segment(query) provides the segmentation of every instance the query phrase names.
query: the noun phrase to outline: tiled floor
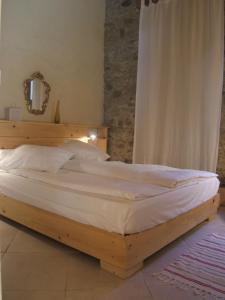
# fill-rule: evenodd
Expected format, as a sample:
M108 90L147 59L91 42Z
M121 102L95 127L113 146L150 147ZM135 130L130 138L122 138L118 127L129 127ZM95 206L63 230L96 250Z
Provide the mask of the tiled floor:
M188 300L200 300L201 298L195 295L190 291L186 291L180 290L159 281L152 276L152 273L159 271L165 266L181 254L194 242L203 237L210 232L225 233L225 209L220 209L219 215L211 222L202 224L192 231L148 259L145 263L144 269L129 279L123 281L108 273L100 269L98 260L55 242L45 237L6 220L0 218L0 243L2 266L2 274L3 300L167 300L171 299Z

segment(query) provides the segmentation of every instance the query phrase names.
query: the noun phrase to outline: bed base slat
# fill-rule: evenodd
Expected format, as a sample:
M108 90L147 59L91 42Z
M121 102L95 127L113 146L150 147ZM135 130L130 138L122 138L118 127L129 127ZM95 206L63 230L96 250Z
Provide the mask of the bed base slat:
M165 223L156 226L148 230L139 233L122 236L122 235L108 232L88 225L82 224L64 217L38 208L17 200L5 196L0 194L0 214L25 226L67 245L100 259L102 268L122 278L127 278L142 268L144 259L156 252L197 225L206 220L210 220L216 213L220 202L218 194L204 203L188 212L181 215Z

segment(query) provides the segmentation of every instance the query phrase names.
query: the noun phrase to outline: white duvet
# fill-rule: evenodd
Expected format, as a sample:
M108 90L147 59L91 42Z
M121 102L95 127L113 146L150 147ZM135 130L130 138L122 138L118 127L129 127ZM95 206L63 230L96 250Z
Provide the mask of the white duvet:
M160 195L169 191L173 188L178 188L186 185L195 184L200 180L216 177L217 175L213 173L193 170L185 170L155 165L130 165L120 162L96 162L75 160L71 160L65 164L64 169L62 169L56 173L49 173L45 172L19 169L10 170L9 173L53 185L57 187L66 188L78 192L100 196L105 196L120 199L126 199L132 201L136 201Z
M113 199L126 199L132 201L142 200L148 198L162 194L167 193L170 189L168 188L150 184L142 183L137 183L116 178L107 177L99 176L94 176L90 174L83 173L65 170L61 170L56 173L49 173L45 172L28 170L18 169L17 168L6 172L15 175L52 185L56 187L69 189L73 191L98 196L105 196L110 197ZM2 171L5 173L6 171Z
M65 164L63 168L72 171L103 176L114 178L122 179L138 183L146 183L160 186L169 188L173 188L190 183L190 182L203 179L217 177L217 174L205 171L171 168L171 167L156 165L132 164L128 164L121 162L113 161L109 162L105 161L92 161L70 160Z

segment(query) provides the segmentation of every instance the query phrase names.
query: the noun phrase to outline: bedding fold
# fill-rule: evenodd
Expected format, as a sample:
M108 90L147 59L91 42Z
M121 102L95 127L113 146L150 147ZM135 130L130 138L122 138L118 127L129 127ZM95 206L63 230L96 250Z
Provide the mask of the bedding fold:
M141 200L165 193L169 191L170 189L163 187L141 183L135 183L115 178L106 177L100 176L94 176L90 174L82 173L71 171L65 170L61 170L56 173L51 173L38 171L18 169L12 169L14 170L7 171L7 173L19 176L52 185L55 187L68 189L73 191L87 194L91 194L97 196L105 196L110 197L115 200L116 199L125 199L131 201L136 201Z
M188 169L179 169L166 166L155 165L133 164L127 164L122 162L112 161L100 161L102 162L94 161L90 161L78 160L74 159L67 162L63 167L64 169L73 171L78 172L109 177L116 178L138 183L144 183L156 185L163 187L171 188L175 188L181 185L184 185L197 180L203 180L209 178L217 177L217 174L205 171L194 170Z

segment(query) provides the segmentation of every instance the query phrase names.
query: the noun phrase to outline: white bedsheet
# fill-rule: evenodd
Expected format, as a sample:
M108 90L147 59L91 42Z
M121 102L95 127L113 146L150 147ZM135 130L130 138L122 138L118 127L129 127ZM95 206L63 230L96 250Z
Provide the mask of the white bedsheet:
M61 187L38 180L26 178L22 176L10 173L0 172L0 192L8 196L43 209L56 213L75 220L82 223L91 225L112 232L116 232L122 234L129 234L142 231L164 222L192 209L215 195L218 192L219 182L217 178L208 178L204 180L195 182L178 188L168 189L156 187L163 190L163 192L138 201L130 201L129 199L109 196L102 194L94 194L83 191L79 191L66 187ZM93 179L99 176L94 175L90 175ZM61 171L61 176L67 171ZM125 184L122 180L120 184Z

